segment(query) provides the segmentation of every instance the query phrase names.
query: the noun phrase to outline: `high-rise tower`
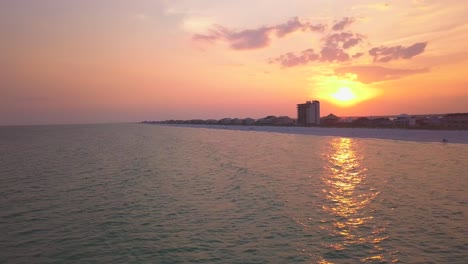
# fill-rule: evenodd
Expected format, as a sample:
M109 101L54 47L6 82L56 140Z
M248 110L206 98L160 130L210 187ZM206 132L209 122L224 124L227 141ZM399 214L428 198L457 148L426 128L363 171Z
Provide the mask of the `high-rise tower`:
M303 126L319 125L320 123L320 102L315 100L313 101L307 101L306 103L297 105L297 124Z

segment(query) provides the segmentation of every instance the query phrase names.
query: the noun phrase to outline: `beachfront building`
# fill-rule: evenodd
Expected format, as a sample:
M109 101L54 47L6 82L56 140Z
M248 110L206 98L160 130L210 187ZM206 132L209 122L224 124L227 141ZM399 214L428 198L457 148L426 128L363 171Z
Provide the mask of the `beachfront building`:
M297 105L297 124L301 126L310 126L319 125L320 123L320 102L315 100L313 101L307 101L306 103Z
M229 125L231 124L231 120L233 119L230 118L223 118L222 120L221 118L218 122L218 124L225 125Z
M394 119L393 122L397 127L415 127L416 125L416 118L410 116L406 114L401 114Z
M321 122L322 125L328 126L332 126L337 125L341 118L331 113L327 116L326 117L322 117L320 122Z
M263 118L258 119L256 122L256 124L261 125L274 125L277 118L276 116L271 115Z
M286 126L290 125L294 125L295 121L294 119L287 116L281 116L277 117L277 118L275 122L275 125L282 125Z
M373 127L389 127L393 125L393 122L389 119L391 118L385 117L379 117L377 118L371 119L371 122L370 122Z
M446 114L444 117L444 122L447 127L454 128L468 128L468 113L453 113L449 114Z
M246 118L242 120L242 124L245 125L250 125L248 126L254 125L256 120L252 118Z

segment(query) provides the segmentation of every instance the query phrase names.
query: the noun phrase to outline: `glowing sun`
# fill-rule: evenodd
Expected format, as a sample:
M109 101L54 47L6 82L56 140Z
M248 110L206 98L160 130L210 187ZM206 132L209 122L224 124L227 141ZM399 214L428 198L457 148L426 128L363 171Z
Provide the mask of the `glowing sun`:
M355 93L348 87L340 87L335 93L330 96L335 99L338 102L344 104L350 104L357 99L357 97Z

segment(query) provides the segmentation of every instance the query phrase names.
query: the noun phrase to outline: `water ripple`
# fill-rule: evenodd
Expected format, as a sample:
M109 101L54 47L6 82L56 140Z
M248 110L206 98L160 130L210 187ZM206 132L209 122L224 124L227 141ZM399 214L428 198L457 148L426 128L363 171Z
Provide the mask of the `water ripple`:
M0 233L0 263L129 263L370 263L464 263L468 257L467 229L468 201L465 191L468 186L466 166L468 146L297 135L256 132L117 124L110 125L55 126L0 128Z

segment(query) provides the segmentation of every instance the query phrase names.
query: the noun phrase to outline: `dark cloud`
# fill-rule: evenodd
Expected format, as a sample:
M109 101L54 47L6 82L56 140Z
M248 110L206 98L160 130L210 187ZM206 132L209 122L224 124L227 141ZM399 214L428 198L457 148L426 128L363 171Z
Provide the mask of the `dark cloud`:
M352 58L355 58L353 59L358 58L364 55L364 53L363 52L359 52L357 53L353 55L352 54Z
M346 17L336 22L328 32L322 39L321 46L316 52L310 48L299 53L289 52L274 58L268 59L269 63L277 63L284 67L291 67L305 65L313 61L328 62L347 62L364 56L366 54L358 49L367 37L363 35L344 30L356 21L354 17ZM300 31L306 32L317 32L324 33L327 28L325 24L313 24L301 21L298 17L294 17L284 23L251 29L241 30L234 30L226 28L222 26L214 26L207 34L197 34L193 35L193 39L198 41L211 42L223 41L227 43L231 49L238 50L247 50L264 48L270 45L274 38L282 38L292 33ZM387 62L399 59L410 59L415 56L424 52L428 42L419 42L407 47L401 46L402 45L389 47L383 46L371 48L367 53L373 57L374 62ZM362 66L354 69L360 71L365 82L398 78L405 75L421 72L421 70L405 70L382 68L362 68L366 66Z
M335 73L339 75L344 75L349 73L358 75L357 76L358 81L365 83L370 83L389 80L398 79L410 75L428 72L429 71L427 68L419 69L395 69L377 66L350 66L348 67L343 67L335 69Z
M342 20L333 25L332 30L336 31L340 31L343 30L350 25L355 22L355 19L351 17L344 17Z
M360 42L361 42L362 39L358 38L351 38L349 39L343 43L343 48L346 49L350 48L356 45Z
M336 33L328 35L325 39L326 45L329 46L340 47L343 49L348 49L358 44L363 40L364 36L360 34L357 34L349 32L342 32L340 33Z
M330 46L326 46L321 49L320 53L315 53L312 49L308 49L303 51L298 55L292 52L289 52L278 57L269 59L269 63L277 63L284 67L292 67L304 65L314 61L333 62L344 62L349 60L350 56L345 51L338 47Z
M258 29L250 30L246 30L239 32L232 32L226 31L225 37L230 43L231 48L240 50L245 49L254 49L261 48L265 47L269 45L270 41L269 33L271 32L271 28L263 27Z
M296 17L287 22L276 26L276 33L278 37L283 37L288 34L298 30L303 30L303 24L299 21L300 20Z
M326 62L341 62L348 61L350 58L349 54L348 54L342 49L338 47L334 46L326 46L324 47L323 47L320 53L320 60Z
M322 32L325 30L325 26L321 24L313 25L312 25L308 23L301 22L298 17L294 17L285 23L274 26L274 27L271 29L276 31L276 35L280 38L285 36L296 31L306 31L306 30L318 32Z
M286 67L292 67L302 65L304 65L312 61L315 61L319 59L319 55L315 53L313 49L308 49L303 51L298 55L297 55L291 52L282 55L277 58L271 59L270 58L270 63L279 63L281 66Z
M384 46L372 48L369 52L369 56L370 55L374 57L374 62L388 62L392 60L401 59L410 59L415 56L423 53L427 45L427 42L420 42L412 45L408 47L399 46L387 47Z
M338 33L334 33L329 35L324 39L325 43L321 50L320 55L320 61L333 62L344 62L350 60L350 56L345 50L350 48L358 44L363 40L364 36L359 34L357 34L350 32L342 32Z
M192 37L193 40L198 41L214 42L215 41L222 38L223 37L223 33L225 30L224 28L218 25L216 26L215 26L206 34L194 34Z
M193 35L193 40L212 42L220 40L227 41L232 49L240 50L251 49L256 49L265 47L269 45L271 41L272 34L276 33L277 38L281 38L291 33L298 31L310 31L323 32L325 29L325 25L320 24L314 25L305 22L301 22L298 17L294 17L285 23L273 26L266 26L258 28L239 31L235 31L219 26L214 27L208 34L197 34Z
M255 29L239 31L239 32L232 31L221 26L216 26L207 34L196 34L191 37L195 40L200 41L212 42L220 40L224 40L229 42L231 48L239 50L246 49L255 49L265 47L270 43L270 33L272 29L267 27L263 27Z
M347 32L342 32L338 33L334 33L327 36L323 39L325 43L318 54L314 53L312 49L304 50L299 56L291 52L284 54L274 59L270 59L270 63L278 63L285 67L290 67L304 65L309 62L319 60L325 62L344 62L350 60L351 56L344 50L350 48L356 45L362 41L364 37L363 35ZM365 53L359 53L358 57L363 55Z
M308 29L313 32L324 32L326 28L326 25L320 24L312 25L314 24L308 24Z
M328 45L338 45L338 44L343 42L352 37L353 37L353 34L349 32L343 32L339 33L336 33L328 35L325 39L325 41L327 44Z

